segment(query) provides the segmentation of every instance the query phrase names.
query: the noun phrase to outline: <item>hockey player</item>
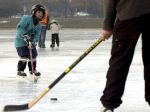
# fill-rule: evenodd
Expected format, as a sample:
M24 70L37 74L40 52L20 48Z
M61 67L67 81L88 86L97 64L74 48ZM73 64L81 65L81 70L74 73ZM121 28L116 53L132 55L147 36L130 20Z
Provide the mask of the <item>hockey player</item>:
M40 76L41 74L40 72L36 71L36 59L37 55L36 44L37 43L40 36L41 30L41 26L39 22L44 16L45 12L45 8L42 5L39 4L32 6L31 13L31 15L24 15L21 19L17 26L17 29L15 41L15 46L17 50L18 56L19 54L20 60L18 62L18 70L17 74L18 76L22 76L24 77L28 75L24 72L24 71L26 67L28 61L28 66L30 74L32 74L32 67L30 57L29 46L30 48L29 43L30 42L32 43L32 54L33 64L34 72L35 76Z

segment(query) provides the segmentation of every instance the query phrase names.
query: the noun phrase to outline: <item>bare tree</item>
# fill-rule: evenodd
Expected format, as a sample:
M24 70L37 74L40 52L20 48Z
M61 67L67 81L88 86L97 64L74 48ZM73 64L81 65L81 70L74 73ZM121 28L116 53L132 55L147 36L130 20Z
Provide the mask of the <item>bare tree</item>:
M30 14L30 10L32 6L32 5L36 4L40 4L38 3L45 5L49 11L51 15L51 16L55 16L64 17L73 16L76 12L80 12L80 11L88 13L92 16L95 17L103 17L103 0L0 0L0 16L2 17L6 17L14 15L18 15L19 14L21 15L26 14Z

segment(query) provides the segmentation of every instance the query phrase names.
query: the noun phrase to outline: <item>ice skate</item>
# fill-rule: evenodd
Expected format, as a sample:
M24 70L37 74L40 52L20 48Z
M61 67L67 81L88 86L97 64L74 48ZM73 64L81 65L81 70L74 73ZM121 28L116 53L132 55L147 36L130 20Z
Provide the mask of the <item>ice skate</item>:
M54 48L55 46L56 45L52 44L51 43L50 48Z
M100 112L114 112L113 109L109 109L103 106L102 108L101 106Z
M42 76L41 75L41 73L37 71L34 71L34 75L38 77ZM30 75L32 75L32 71L28 71L30 72Z
M17 76L22 77L23 77L23 78L27 76L27 74L23 71L18 71L17 74Z
M29 71L30 74L32 78L33 82L37 82L41 75L41 73L37 71L34 71L34 74L32 74L32 71Z

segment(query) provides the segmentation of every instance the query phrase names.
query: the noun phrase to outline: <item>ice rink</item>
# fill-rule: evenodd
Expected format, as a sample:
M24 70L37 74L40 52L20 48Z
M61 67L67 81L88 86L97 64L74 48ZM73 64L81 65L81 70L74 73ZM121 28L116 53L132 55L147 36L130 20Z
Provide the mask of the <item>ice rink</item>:
M0 102L1 110L5 105L12 104L19 105L27 103L40 93L58 77L59 77L64 70L68 67L88 48L99 38L100 30L98 29L62 29L60 33L60 48L58 49L51 50L50 45L50 40L51 36L50 31L47 32L46 49L41 49L37 48L39 55L37 59L37 70L41 72L42 76L36 84L31 82L28 80L20 80L16 78L17 68L17 63L19 59L17 55L16 49L14 48L14 44L15 30L0 30ZM96 48L86 57L69 73L48 93L36 104L30 109L22 112L99 112L101 105L99 100L104 88L106 79L106 74L108 67L108 63L110 55L111 39L103 42ZM150 108L144 99L144 89L143 68L141 54L141 39L139 39L135 52L133 61L131 66L126 85L125 92L122 98L123 102L121 106L114 111L116 112L150 112ZM51 101L50 98L58 98L58 101ZM26 68L26 73L28 73L28 68Z

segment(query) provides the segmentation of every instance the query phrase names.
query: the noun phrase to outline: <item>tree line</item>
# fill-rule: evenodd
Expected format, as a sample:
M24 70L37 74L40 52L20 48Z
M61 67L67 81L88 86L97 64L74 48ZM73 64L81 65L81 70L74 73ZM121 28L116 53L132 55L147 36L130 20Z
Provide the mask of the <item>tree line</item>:
M74 16L74 14L78 12L82 12L90 14L90 16L95 17L103 17L103 0L0 0L0 17L8 17L17 16L15 15L21 16L25 14L30 14L30 10L32 6L32 5L39 4L39 3L45 6L48 10L51 16L58 17L70 17Z

